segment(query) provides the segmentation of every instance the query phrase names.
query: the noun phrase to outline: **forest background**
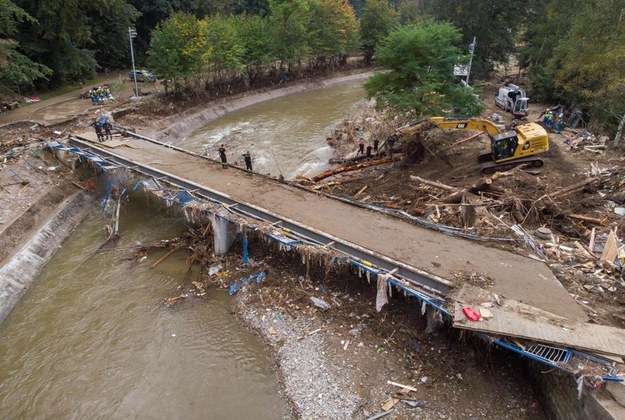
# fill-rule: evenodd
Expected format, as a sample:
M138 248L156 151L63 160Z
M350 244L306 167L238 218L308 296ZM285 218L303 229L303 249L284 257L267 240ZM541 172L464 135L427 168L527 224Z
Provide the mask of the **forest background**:
M625 0L351 0L91 0L0 0L0 96L3 101L92 79L96 72L111 72L130 68L129 28L135 28L137 35L133 42L139 68L147 67L167 82L169 94L188 97L202 92L225 93L335 70L349 65L351 56L360 55L365 66L375 63L392 69L398 77L385 80L386 86L368 86L370 94L401 110L412 109L416 115L449 105L438 101L427 106L418 105L433 98L422 95L429 91L453 101L471 101L466 91L453 85L452 63L468 61L468 46L475 36L476 42L471 77L476 85L490 76L498 65L506 66L512 58L518 60L520 74L527 75L532 100L557 103L583 110L588 125L612 135L622 130L625 119ZM480 111L467 105L467 114Z

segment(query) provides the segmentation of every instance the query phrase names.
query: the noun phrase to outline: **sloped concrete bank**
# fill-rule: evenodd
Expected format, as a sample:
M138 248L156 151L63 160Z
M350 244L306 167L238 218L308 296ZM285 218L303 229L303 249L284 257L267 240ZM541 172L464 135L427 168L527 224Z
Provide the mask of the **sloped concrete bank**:
M67 198L50 211L49 217L39 229L33 233L20 250L15 253L0 269L0 323L2 323L25 292L44 267L50 260L64 239L68 237L73 229L88 213L92 209L94 198L81 190Z
M151 126L139 131L140 134L166 142L177 143L210 122L227 114L245 107L291 94L329 87L345 83L367 80L375 71L369 69L365 71L326 79L308 80L279 87L267 88L243 93L237 96L227 98L192 108L181 115L176 115L156 121Z

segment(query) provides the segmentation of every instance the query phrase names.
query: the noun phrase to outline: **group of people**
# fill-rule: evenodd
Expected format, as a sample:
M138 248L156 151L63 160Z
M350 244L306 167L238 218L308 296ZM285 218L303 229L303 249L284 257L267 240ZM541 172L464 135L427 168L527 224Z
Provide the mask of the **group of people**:
M227 168L228 164L227 161L226 150L223 143L220 147L218 150L220 158L222 165L223 168ZM253 172L252 163L252 159L251 155L249 151L246 151L246 152L242 154L246 166L246 170L250 172L250 173Z
M112 124L110 120L107 116L100 116L95 122L91 124L94 127L98 141L98 142L102 142L106 140L112 140Z
M112 94L109 86L105 85L91 88L88 93L89 97L91 100L93 105L103 105L105 100L114 101L114 98Z
M551 110L546 110L543 115L543 122L546 128L550 130L555 127L557 135L561 133L564 127L564 117L562 113L558 113L557 118Z
M356 156L364 155L368 159L375 157L373 156L379 157L381 151L379 147L379 139L374 139L372 145L370 144L366 146L366 153L365 150L365 144L363 139L361 138L358 144L358 150ZM390 136L386 141L383 146L387 149L388 156L393 160L394 149L394 145L396 141L396 137Z

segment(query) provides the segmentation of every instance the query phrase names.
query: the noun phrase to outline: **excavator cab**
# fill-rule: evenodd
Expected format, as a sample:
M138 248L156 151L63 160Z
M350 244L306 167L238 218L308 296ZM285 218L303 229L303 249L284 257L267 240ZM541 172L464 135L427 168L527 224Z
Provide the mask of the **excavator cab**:
M518 138L515 131L508 131L492 137L491 146L491 152L493 161L497 162L514 156L519 144Z

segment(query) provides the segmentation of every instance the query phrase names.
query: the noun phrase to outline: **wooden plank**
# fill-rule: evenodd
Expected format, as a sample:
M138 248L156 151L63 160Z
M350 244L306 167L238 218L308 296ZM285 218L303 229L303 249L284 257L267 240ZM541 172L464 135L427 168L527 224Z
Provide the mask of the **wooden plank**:
M602 261L607 261L614 264L618 251L618 247L617 245L618 241L616 236L614 232L610 231L601 256L600 259Z
M487 308L494 315L490 319L473 322L467 319L462 312L463 305L456 303L453 326L457 328L503 336L520 338L543 343L586 351L603 353L618 356L625 356L625 330L617 328L593 324L575 322L521 303L508 300L500 307ZM475 310L479 310L479 306L471 306Z

